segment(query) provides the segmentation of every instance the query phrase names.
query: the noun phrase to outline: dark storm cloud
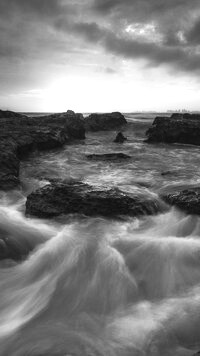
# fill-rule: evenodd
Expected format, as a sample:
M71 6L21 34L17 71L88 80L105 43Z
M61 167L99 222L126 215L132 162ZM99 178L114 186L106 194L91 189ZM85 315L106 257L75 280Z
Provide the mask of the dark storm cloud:
M146 60L150 62L152 66L157 66L162 64L174 66L177 69L181 69L187 71L200 71L200 55L196 54L193 54L181 47L173 47L165 46L161 44L154 43L135 40L131 39L127 37L121 37L115 34L115 33L104 27L104 28L99 26L95 23L78 23L73 25L70 29L74 33L76 33L85 38L85 39L93 44L101 44L107 52L126 58L131 59L141 59ZM65 29L69 30L68 25Z
M0 14L5 16L6 15L10 15L15 17L18 13L23 14L36 15L40 17L40 16L51 17L62 12L62 5L60 0L1 0L0 3Z
M66 19L73 16L77 9L74 5L74 1L50 0L0 0L0 75L1 85L0 92L6 88L14 89L23 87L26 88L38 85L51 79L51 74L57 70L57 66L65 66L68 60L67 56L78 51L74 43L71 42L69 38L65 38L55 29L54 22L61 17L65 16Z
M200 17L194 24L192 28L187 32L189 33L186 33L186 38L188 42L194 44L199 45L200 43Z
M137 16L138 19L145 18L149 18L150 15L156 16L165 14L167 12L171 11L173 12L178 9L181 12L186 9L190 9L194 7L199 6L199 0L189 0L191 1L185 0L122 0L94 0L93 5L93 9L100 13L107 15L113 13L118 14L123 17L123 16L128 17Z
M112 26L113 31L108 31L104 38L103 43L106 50L123 57L131 59L144 59L152 66L164 64L183 71L189 71L193 72L200 71L200 49L198 46L200 43L200 0L124 0L94 0L92 7L97 16L107 20ZM143 35L137 36L137 31L134 31L134 27L144 28L152 24L154 31L148 33L148 29ZM128 36L125 31L128 26L132 26L133 30ZM197 15L199 15L199 19L197 21Z
M30 60L34 61L34 57L38 59L48 57L51 51L54 56L57 50L57 53L64 52L66 48L65 44L59 34L55 34L54 21L65 14L66 19L73 14L75 10L72 5L71 0L66 3L60 0L0 0L0 57L6 57L10 60L16 58L24 60ZM67 39L66 41L65 41L68 46Z
M78 0L0 0L0 60L12 60L17 59L31 62L43 60L48 64L53 60L59 62L63 61L62 55L84 51L85 47L103 48L106 53L122 58L133 60L142 60L150 66L166 65L177 70L196 72L200 70L200 50L198 46L200 42L200 21L197 17L200 12L200 0L86 0L82 1ZM126 31L129 26L134 31ZM134 32L135 27L140 30ZM149 29L149 25L154 27Z

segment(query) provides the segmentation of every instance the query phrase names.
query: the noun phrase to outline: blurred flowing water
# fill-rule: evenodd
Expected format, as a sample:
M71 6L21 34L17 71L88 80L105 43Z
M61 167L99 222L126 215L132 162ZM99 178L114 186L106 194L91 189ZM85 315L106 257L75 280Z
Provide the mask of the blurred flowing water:
M116 131L92 133L88 133L85 142L68 145L64 149L45 153L35 153L21 163L21 173L22 189L6 193L0 192L0 233L23 250L33 250L22 262L0 261L0 356L137 356L182 356L193 355L200 347L200 217L187 215L173 208L164 214L119 222L100 218L84 218L73 217L54 220L43 220L25 217L24 213L26 197L31 191L48 183L48 179L78 179L93 185L118 186L121 190L156 196L161 192L197 185L200 180L200 152L198 147L179 145L149 145L143 142L147 128L151 125L153 116L127 115L128 123L124 133L129 139L123 144L113 143ZM122 152L131 156L130 160L112 162L87 160L86 154Z

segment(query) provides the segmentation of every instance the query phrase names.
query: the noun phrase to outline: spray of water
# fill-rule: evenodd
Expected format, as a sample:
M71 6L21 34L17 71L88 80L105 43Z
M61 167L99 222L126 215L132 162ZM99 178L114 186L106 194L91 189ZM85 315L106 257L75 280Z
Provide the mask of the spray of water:
M174 209L166 214L125 223L109 222L103 219L90 219L81 223L71 223L62 228L44 221L30 220L26 219L12 207L1 207L0 216L0 229L6 234L8 239L14 240L31 251L24 261L0 270L0 356L74 355L93 356L154 356L191 355L200 348L200 218L184 215Z

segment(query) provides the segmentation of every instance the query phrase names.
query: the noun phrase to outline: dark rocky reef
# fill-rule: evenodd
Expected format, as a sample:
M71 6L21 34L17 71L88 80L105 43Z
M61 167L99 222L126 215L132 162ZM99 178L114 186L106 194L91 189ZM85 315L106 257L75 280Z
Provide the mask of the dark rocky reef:
M52 183L31 193L27 198L26 205L26 214L35 216L41 218L52 218L60 215L75 214L81 214L92 217L101 216L108 218L118 218L124 216L134 216L155 214L165 209L165 204L151 197L143 196L137 196L133 194L124 192L116 188L110 189L94 187L80 182L52 182Z
M110 153L106 154L93 154L87 155L87 157L89 160L98 161L119 161L124 160L131 159L131 156L128 155L123 153Z
M128 139L122 134L124 133L120 132L116 135L116 137L113 142L118 143L122 143Z
M172 114L172 117L156 117L151 128L146 132L147 137L146 142L151 143L161 142L170 143L190 144L195 145L200 145L200 115L196 114Z
M185 212L189 214L195 214L200 215L200 188L191 188L184 190L175 192L167 194L161 196L164 201L170 205L173 205L177 207Z
M85 118L85 129L88 131L92 131L111 130L116 129L122 126L127 124L127 122L124 116L119 112L111 112L113 113L96 114L92 114Z
M24 115L8 111L4 111L0 110L0 123L1 127L0 136L0 190L8 190L16 187L19 183L19 167L21 158L34 150L43 150L57 148L55 147L60 147L74 139L85 139L85 132L83 116L81 114L77 114L70 112L39 117L34 117L30 118Z

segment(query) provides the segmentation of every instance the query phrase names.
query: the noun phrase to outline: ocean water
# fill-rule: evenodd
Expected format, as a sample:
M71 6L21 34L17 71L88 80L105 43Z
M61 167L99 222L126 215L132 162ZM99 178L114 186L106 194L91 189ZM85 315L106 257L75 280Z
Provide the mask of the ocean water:
M32 190L47 184L49 178L64 179L77 179L96 186L116 186L125 191L157 196L161 193L198 185L200 181L200 149L196 146L156 144L152 145L144 143L145 132L150 126L155 115L146 115L127 114L128 124L123 133L129 138L124 144L113 143L117 131L88 133L85 142L76 142L61 149L43 153L35 152L21 163L20 176L23 188L8 193L0 192L0 232L24 251L33 250L23 262L0 261L0 356L162 356L190 356L200 349L200 217L188 215L174 208L163 214L138 218L130 218L125 221L108 220L103 218L86 218L75 216L54 220L44 220L26 217L24 213L26 197ZM114 162L88 161L86 154L120 152L128 154L132 157L129 161Z

